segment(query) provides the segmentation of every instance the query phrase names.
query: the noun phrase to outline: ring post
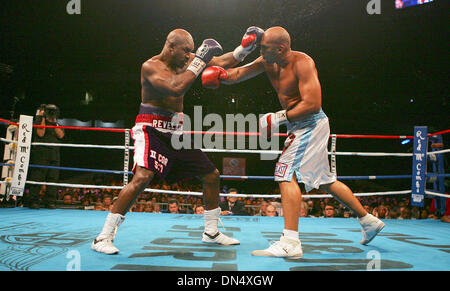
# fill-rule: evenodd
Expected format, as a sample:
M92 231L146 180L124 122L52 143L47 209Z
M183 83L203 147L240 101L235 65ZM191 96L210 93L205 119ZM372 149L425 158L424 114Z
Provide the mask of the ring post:
M337 176L336 158L336 146L337 138L336 134L334 134L332 135L331 152L331 172Z
M413 148L412 171L411 202L412 206L420 207L424 207L424 201L426 181L427 154L428 139L426 126L414 126L414 143Z
M442 154L436 154L436 158L431 160L433 172L438 175L433 182L433 191L440 193L445 194L445 179L444 175L445 173L444 166L444 162ZM432 152L444 149L443 148L443 139L441 134L436 136L430 136L431 146L431 150ZM441 198L435 197L436 209L439 209L441 215L445 214L446 208L446 197L439 197Z

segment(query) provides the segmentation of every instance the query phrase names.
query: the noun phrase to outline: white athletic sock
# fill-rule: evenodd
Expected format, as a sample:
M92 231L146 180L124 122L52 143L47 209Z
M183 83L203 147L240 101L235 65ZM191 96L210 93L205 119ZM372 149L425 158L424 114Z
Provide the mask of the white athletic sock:
M218 226L217 224L221 210L220 208L216 208L216 209L209 210L205 210L204 215L204 231L208 234L213 235L217 233L218 231Z
M300 241L299 238L299 233L296 231L284 229L283 231L283 235L288 238L296 241Z
M364 224L366 221L367 223L368 218L369 220L371 216L368 212L365 216L359 218L359 222L362 224Z
M118 226L120 226L126 217L122 215L117 213L109 213L107 217L103 228L97 239L102 239L107 237L111 237L113 239L115 236L116 230Z

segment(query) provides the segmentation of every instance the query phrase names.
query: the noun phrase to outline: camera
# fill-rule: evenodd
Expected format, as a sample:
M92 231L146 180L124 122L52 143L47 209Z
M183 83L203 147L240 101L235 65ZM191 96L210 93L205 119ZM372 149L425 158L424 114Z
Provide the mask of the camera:
M40 122L43 116L47 120L57 119L59 117L60 111L58 107L56 105L52 104L42 104L38 107L36 115L36 119ZM44 111L43 115L41 115L41 111Z

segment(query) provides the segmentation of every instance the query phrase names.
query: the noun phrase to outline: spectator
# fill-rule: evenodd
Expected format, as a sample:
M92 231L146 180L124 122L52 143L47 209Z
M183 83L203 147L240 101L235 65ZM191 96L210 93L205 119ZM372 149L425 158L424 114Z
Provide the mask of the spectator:
M136 209L135 207L134 212L144 212L145 204L146 204L146 200L144 199L140 199L136 204Z
M373 208L366 204L366 205L363 206L365 210L369 213L373 213Z
M70 193L66 193L65 195L64 193L63 200L63 204L66 205L72 205L73 201L73 198L71 194Z
M440 220L443 222L449 223L450 221L450 198L447 198L446 200L446 204L445 208L446 210L444 214L443 215Z
M91 204L89 198L87 197L83 197L80 202L81 202L81 205L85 207L90 205Z
M333 205L329 204L328 203L325 207L324 213L324 217L328 218L332 218L335 217L335 209Z
M398 207L393 207L390 212L388 218L393 219L398 219L400 215L400 211Z
M150 201L148 201L145 203L144 212L148 212L149 213L153 212L153 203Z
M266 211L266 216L270 217L274 217L277 216L276 208L271 204L269 204L268 206L267 204Z
M388 208L384 205L380 205L374 209L374 213L373 215L378 218L383 219L388 217L389 213Z
M203 205L199 205L195 207L194 214L198 214L200 215L204 214L204 212L205 210Z
M179 204L177 200L173 199L168 202L168 211L169 213L176 214L180 213L179 206Z
M266 209L268 205L268 202L264 200L263 199L260 205L259 211L254 215L256 216L266 216Z
M106 195L103 200L103 207L105 211L111 211L113 205L112 204L112 200L111 196L107 195Z
M422 210L420 213L420 219L428 219L429 214L428 211L429 210L423 209Z
M104 210L103 206L101 202L96 202L95 205L94 210L99 211L104 211Z
M309 211L308 203L303 201L300 204L300 217L308 217L308 209Z
M343 213L343 217L345 218L349 218L353 216L352 215L351 211L345 210Z
M161 213L160 209L160 205L157 203L153 203L153 213Z
M227 196L225 201L220 202L219 205L222 211L221 210L221 215L248 215L248 214L245 209L245 204L241 201L236 199L238 198L234 196ZM237 194L237 190L233 188L229 189L229 194Z
M444 215L441 217L441 221L444 222L449 223L450 221L450 215Z
M408 207L404 207L406 206L400 208L400 217L399 215L398 219L410 219L411 217L411 213L409 209L410 208L406 208Z
M324 217L323 214L323 212L320 206L313 208L311 212L311 215L308 217Z

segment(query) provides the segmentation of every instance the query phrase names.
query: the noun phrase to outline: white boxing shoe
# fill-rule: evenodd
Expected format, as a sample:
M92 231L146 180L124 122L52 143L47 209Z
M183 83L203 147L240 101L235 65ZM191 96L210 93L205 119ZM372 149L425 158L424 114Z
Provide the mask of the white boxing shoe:
M123 222L126 217L122 215L117 213L108 213L104 226L101 233L95 238L91 245L91 249L98 252L106 254L116 254L120 252L113 244L114 239L118 228Z
M366 216L362 218L358 218L359 223L360 222L362 229L362 234L363 236L361 241L359 242L363 245L366 245L371 242L380 231L385 227L385 222L384 224L381 220L370 214L367 214Z
M91 249L98 252L110 255L119 253L119 249L116 248L113 244L113 239L109 238L105 238L101 239L96 238L92 243L91 245Z
M288 238L284 236L281 236L280 240L272 243L270 247L264 250L256 250L252 252L253 257L254 256L279 257L295 259L301 259L303 253L301 243L300 241L293 240Z
M222 233L218 231L215 235L211 235L204 232L202 237L202 241L206 243L211 243L225 245L239 245L240 243L241 242L233 238L229 237Z

